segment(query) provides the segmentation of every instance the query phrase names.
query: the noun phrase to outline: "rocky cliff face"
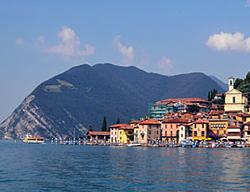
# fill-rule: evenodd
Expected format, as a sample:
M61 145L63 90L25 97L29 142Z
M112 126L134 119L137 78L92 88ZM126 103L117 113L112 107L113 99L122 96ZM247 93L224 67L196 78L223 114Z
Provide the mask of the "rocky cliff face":
M17 109L13 112L11 116L6 119L0 126L1 127L0 134L1 137L3 138L24 139L27 134L31 134L33 136L42 136L46 138L63 138L69 136L77 136L82 135L86 133L86 128L80 123L75 125L74 128L66 128L63 126L64 122L63 120L54 121L54 119L50 118L44 111L33 102L35 98L35 95L30 95L25 99ZM70 119L75 120L71 114L67 113Z

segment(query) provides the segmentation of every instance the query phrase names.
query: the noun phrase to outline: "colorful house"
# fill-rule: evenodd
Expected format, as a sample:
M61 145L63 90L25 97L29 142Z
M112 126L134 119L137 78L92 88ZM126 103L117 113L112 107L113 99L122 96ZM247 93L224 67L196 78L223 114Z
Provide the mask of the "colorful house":
M120 126L118 130L118 142L124 144L130 143L130 142L134 141L134 127L129 125L124 125L126 126Z
M125 124L117 124L109 126L110 132L110 143L116 144L114 143L119 143L118 136L118 131L120 127L125 126L127 125Z
M134 127L134 143L139 143L139 123L142 121L138 121L134 120L135 121L131 121L129 124Z
M234 126L236 125L231 126L231 124L229 127L228 125L227 133L228 131L227 136L228 140L233 142L240 141L241 139L241 127L239 126Z
M247 144L249 145L250 143L250 121L247 122L242 125L244 126L243 130L244 134L243 132L243 136L245 139Z
M179 130L179 126L184 123L185 125L188 121L183 119L177 118L173 119L164 119L162 123L162 140L165 141L171 142L175 141L176 144L179 140L178 138L179 136L178 132Z
M152 119L151 119L139 123L139 143L141 144L156 143L158 139L159 141L161 137L161 124L158 120Z
M179 138L178 143L182 143L180 142L185 141L188 139L192 139L192 130L190 126L189 125L189 124L182 123L184 124L180 124L179 127Z
M192 139L195 140L206 140L208 136L208 132L209 124L207 121L198 120L200 121L197 121L193 122L192 127Z
M86 135L87 140L89 140L91 142L99 143L109 141L110 137L110 132L104 131L88 131Z
M209 119L209 130L210 130L220 138L227 137L227 132L229 121L228 119Z

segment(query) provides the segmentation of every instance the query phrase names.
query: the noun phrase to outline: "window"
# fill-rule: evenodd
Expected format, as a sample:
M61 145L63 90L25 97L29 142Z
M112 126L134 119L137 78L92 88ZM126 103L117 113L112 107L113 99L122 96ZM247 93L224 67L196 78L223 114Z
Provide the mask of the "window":
M120 131L120 134L122 134L122 131Z
M205 132L203 130L201 133L202 137L206 136L205 135Z
M183 131L183 127L182 126L181 131Z
M120 140L122 140L122 137L120 137Z
M232 80L230 80L230 86L232 86Z
M165 131L165 136L167 136L167 131Z
M172 135L172 130L171 133L171 138L173 134Z
M183 138L183 134L181 134L181 138Z
M166 130L167 129L167 125L165 125Z
M233 97L233 103L235 103L235 97Z
M149 134L151 134L151 130L149 130Z
M202 128L204 128L204 124L202 124Z
M194 131L194 135L196 138L197 134L197 131Z

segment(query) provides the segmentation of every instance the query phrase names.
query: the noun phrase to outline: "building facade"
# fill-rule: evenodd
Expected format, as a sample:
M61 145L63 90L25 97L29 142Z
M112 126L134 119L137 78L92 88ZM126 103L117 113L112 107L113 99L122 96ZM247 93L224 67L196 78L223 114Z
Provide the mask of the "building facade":
M154 143L158 142L156 141L161 139L161 124L158 120L150 119L152 120L147 120L139 123L139 143L143 144Z
M225 103L224 108L226 113L234 112L237 113L247 113L248 99L243 93L235 89L234 88L234 78L230 77L229 80L229 91L225 93Z
M178 134L179 128L179 126L184 123L187 123L187 121L183 119L177 118L175 119L164 119L162 123L162 140L170 142L170 143L174 141L176 144L179 140L178 138L179 136L179 132Z
M208 136L208 133L209 123L205 121L200 120L198 121L193 122L192 129L192 139L195 140L206 140Z

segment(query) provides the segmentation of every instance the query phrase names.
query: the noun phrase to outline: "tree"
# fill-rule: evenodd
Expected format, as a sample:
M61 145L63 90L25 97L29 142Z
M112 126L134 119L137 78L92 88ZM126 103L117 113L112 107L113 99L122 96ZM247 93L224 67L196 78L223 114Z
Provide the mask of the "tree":
M245 82L250 83L250 70L246 76L245 81Z
M210 91L208 91L208 95L207 100L210 101L211 101L211 95Z
M120 124L120 119L118 117L116 124Z
M94 131L94 129L93 125L89 125L88 131Z
M242 85L243 80L239 78L238 78L235 80L234 87L236 90L240 85L241 83Z
M189 111L192 112L199 112L199 106L195 105L193 105L189 107Z
M106 116L104 116L102 126L102 131L107 131L107 127Z

